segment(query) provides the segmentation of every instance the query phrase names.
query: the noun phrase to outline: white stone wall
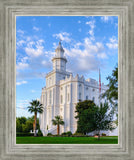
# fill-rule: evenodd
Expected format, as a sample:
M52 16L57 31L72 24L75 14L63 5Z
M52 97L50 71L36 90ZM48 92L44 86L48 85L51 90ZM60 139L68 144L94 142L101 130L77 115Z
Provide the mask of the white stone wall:
M45 135L49 132L53 134L56 134L56 126L52 126L52 118L53 120L56 115L61 115L65 123L65 125L60 127L60 133L70 131L73 133L76 131L77 127L77 122L75 118L76 114L75 111L75 107L79 99L84 100L88 99L89 100L93 100L93 96L95 100L94 102L99 105L99 85L97 81L93 79L89 78L90 79L85 80L83 76L75 75L77 76L73 77L72 73L66 71L66 58L64 57L64 53L62 48L60 44L56 50L57 54L53 59L53 71L48 73L46 76L46 85L47 86L42 89L41 102L42 103L44 107L44 111L40 116L40 129L42 130L43 134L44 135ZM107 89L105 85L103 83L102 85L102 92L103 92ZM47 131L47 127L48 125L48 129Z

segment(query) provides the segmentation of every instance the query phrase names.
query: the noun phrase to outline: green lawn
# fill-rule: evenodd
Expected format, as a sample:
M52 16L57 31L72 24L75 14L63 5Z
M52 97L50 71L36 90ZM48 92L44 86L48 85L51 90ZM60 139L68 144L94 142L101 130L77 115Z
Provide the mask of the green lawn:
M118 144L118 137L116 136L110 136L106 137L101 137L99 141L97 138L91 137L16 137L16 144Z

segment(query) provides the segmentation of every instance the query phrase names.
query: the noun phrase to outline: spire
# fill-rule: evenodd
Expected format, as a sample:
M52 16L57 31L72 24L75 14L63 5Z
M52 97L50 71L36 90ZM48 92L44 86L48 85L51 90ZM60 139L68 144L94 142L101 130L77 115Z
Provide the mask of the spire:
M55 50L56 53L52 60L53 62L53 70L57 70L66 71L66 64L67 60L65 56L64 55L64 50L61 44L61 40L60 40L58 45L56 49Z
M60 52L64 53L64 50L61 44L61 40L60 38L59 44L56 49L55 52L58 52L56 53Z

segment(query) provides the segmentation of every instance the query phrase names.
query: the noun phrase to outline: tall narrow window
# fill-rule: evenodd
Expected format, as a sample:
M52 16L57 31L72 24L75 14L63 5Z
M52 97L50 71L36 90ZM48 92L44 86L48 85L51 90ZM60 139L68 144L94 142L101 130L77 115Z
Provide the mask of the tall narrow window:
M50 91L49 95L50 93L49 98L49 104L51 104L52 95L52 91Z
M63 96L61 94L61 105L63 102Z
M95 97L92 98L93 102L95 102Z
M81 100L81 93L79 93L79 100Z
M86 100L88 100L88 96L86 96Z
M69 102L69 92L67 98Z

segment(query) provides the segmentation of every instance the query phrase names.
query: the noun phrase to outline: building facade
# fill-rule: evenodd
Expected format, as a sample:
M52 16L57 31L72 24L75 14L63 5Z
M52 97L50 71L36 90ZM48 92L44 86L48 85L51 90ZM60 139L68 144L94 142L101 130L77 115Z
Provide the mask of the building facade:
M61 44L61 42L59 42L59 44L55 51L56 53L52 60L53 64L53 70L46 75L46 85L43 89L42 87L41 102L44 107L44 111L40 116L40 128L42 131L43 135L47 135L47 133L57 134L56 126L52 125L52 119L54 119L56 115L58 115L62 116L64 122L65 122L64 126L60 126L60 133L70 131L74 134L77 128L77 122L75 118L76 114L75 111L75 107L78 101L81 100L92 100L96 103L95 104L99 105L99 94L100 96L99 87L99 83L95 80L90 78L86 80L83 76L75 75L77 76L73 77L73 74L67 71L66 70L66 66L67 60L65 56L64 55L64 50ZM101 93L105 92L107 88L102 82L101 87Z

